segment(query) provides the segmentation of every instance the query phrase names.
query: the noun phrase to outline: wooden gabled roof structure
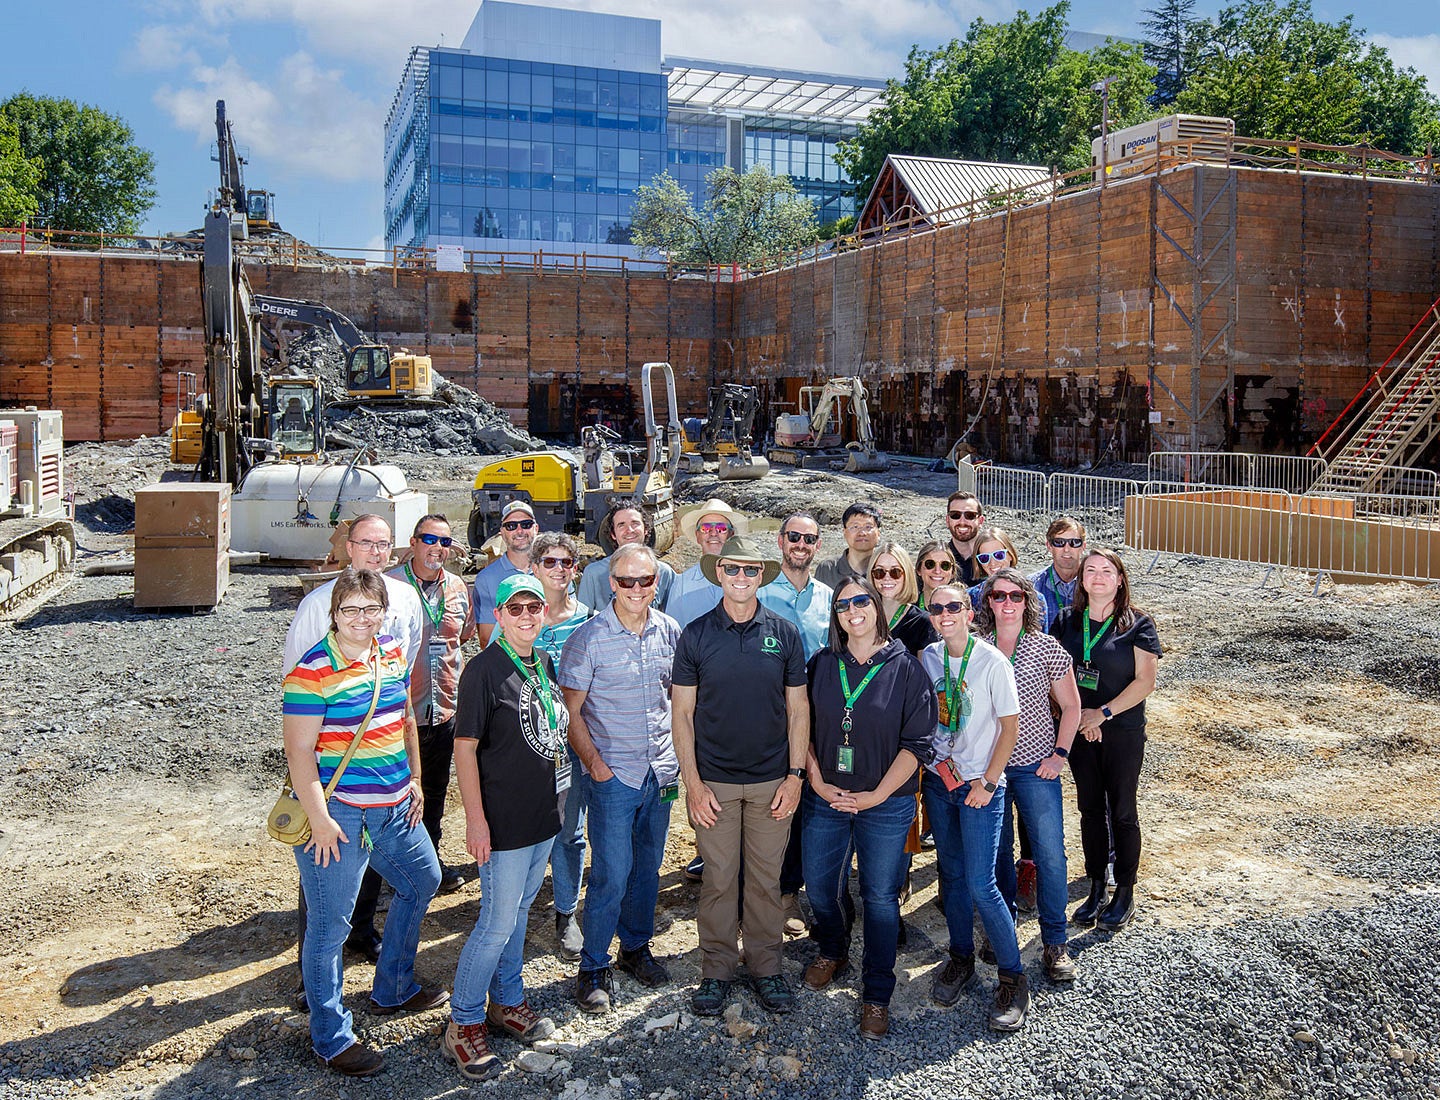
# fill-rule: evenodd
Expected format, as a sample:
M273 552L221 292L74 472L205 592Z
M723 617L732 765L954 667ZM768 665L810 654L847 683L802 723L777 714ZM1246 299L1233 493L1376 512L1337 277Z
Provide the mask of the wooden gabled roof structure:
M1029 187L1037 198L1049 195L1053 189L1052 172L1046 167L893 154L888 156L859 216L857 229L862 233L879 231L887 226L905 224L912 228L918 223L941 225L971 218L974 202L988 195Z

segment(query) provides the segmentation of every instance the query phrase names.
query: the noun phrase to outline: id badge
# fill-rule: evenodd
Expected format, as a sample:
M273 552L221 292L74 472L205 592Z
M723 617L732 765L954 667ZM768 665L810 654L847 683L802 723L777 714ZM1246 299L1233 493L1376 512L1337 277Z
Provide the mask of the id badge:
M1087 666L1079 666L1076 671L1077 682L1079 687L1089 690L1096 690L1100 682L1100 674L1098 669Z
M939 776L948 791L954 791L963 786L964 782L953 759L947 758L938 764L937 771Z
M428 676L427 683L426 716L433 716L436 708L438 677L448 650L447 642L443 638L431 637L427 644L426 651Z
M679 782L663 786L660 791L660 799L663 804L668 804L676 802L679 796Z
M840 745L837 750L837 772L848 775L853 773L854 747L847 745Z
M568 753L558 756L555 772L555 790L558 795L568 790L571 785L571 763Z
M947 693L942 689L937 691L938 717L939 724L949 727L951 719Z

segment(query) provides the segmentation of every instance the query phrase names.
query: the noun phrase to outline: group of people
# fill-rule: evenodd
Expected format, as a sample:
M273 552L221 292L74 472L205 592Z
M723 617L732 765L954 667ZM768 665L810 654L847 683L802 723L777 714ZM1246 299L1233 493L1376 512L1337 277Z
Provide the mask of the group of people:
M948 536L911 552L884 537L881 511L860 501L843 513L844 552L822 562L820 523L803 510L782 520L775 557L752 536L745 516L712 498L681 516L681 530L702 552L696 565L678 574L656 557L645 512L622 504L605 519L614 552L577 575L578 548L567 534L542 531L528 502L506 504L499 528L505 551L467 586L443 569L452 536L442 515L417 523L407 563L388 571L391 532L379 516L356 518L348 537L352 567L302 600L285 646L284 737L292 784L312 823L311 841L294 849L303 889L302 971L316 1055L342 1074L373 1074L384 1059L357 1040L339 991L346 944L375 961L372 1014L451 1006L442 1048L464 1077L480 1081L501 1071L494 1032L532 1043L555 1031L524 995L523 950L530 908L550 867L559 953L579 964L573 997L583 1012L608 1012L616 999L615 969L652 988L671 980L651 948L671 807L682 794L696 836L701 979L690 1000L697 1015L721 1015L743 966L756 1000L771 1013L790 1012L797 998L782 972L783 942L808 928L797 894L804 885L817 954L803 974L806 988L824 990L849 970L855 872L862 909L859 1034L885 1037L913 854L933 845L950 947L930 989L937 1004L952 1006L976 977L975 915L984 930L978 953L999 972L988 1019L999 1032L1022 1028L1031 1005L1015 924L1020 907L1038 908L1046 976L1060 983L1076 976L1067 945L1068 882L1059 778L1068 761L1076 787L1089 895L1068 920L1117 931L1132 919L1141 838L1135 799L1145 739L1144 700L1153 689L1160 646L1152 620L1132 604L1124 562L1112 551L1088 547L1082 524L1062 516L1045 533L1049 562L1033 575L1021 571L1013 538L987 523L975 495L957 491L946 503ZM421 918L434 894L464 881L438 859L440 827L452 761L464 809L466 851L480 870L480 915L461 953L452 995L414 976ZM380 876L395 890L381 938L372 929ZM465 662L460 647L474 635L483 649ZM585 846L592 855L580 910Z

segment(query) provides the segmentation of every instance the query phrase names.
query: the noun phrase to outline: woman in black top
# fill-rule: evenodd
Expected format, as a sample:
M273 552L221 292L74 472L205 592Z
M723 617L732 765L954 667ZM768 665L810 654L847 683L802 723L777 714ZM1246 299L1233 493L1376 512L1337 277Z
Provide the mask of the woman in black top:
M912 655L917 655L928 645L940 639L926 613L916 602L919 597L919 587L911 555L896 542L881 542L872 553L867 569L870 580L882 599L882 615L890 636L900 641Z
M930 761L937 703L927 674L904 646L890 635L877 588L860 578L842 583L832 606L830 644L810 660L808 674L812 727L802 829L804 877L815 919L812 931L821 953L804 974L808 987L822 990L848 966L848 927L840 900L847 886L851 850L858 856L861 894L864 904L861 1035L878 1040L887 1032L900 918L899 896L907 866L904 845L914 815L918 768Z
M1074 743L1069 760L1075 782L1087 876L1090 880L1090 895L1071 917L1078 924L1115 932L1134 918L1134 889L1142 844L1136 797L1146 737L1145 700L1154 689L1161 647L1152 619L1130 603L1130 587L1123 560L1111 550L1091 549L1082 561L1073 607L1062 610L1049 630L1074 659L1081 700L1080 735ZM1113 833L1115 892L1106 905L1106 873Z

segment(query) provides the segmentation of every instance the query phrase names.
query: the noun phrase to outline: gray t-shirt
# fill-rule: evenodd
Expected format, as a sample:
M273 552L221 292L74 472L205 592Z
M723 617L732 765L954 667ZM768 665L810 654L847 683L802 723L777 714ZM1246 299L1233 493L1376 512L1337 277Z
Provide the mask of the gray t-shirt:
M935 762L929 767L933 771L947 757L953 759L961 777L969 782L985 775L1000 734L1000 718L1019 714L1020 708L1015 678L1009 660L991 644L975 637L973 650L962 680L957 701L959 711L958 728L952 731L944 722L937 723L934 742ZM942 639L922 650L921 661L939 698L943 700L946 692L945 643ZM951 656L949 660L951 680L959 675L962 658ZM946 709L943 702L940 708L942 719Z

